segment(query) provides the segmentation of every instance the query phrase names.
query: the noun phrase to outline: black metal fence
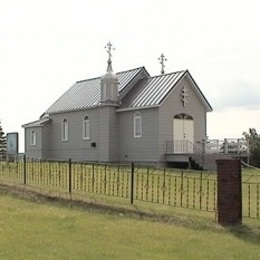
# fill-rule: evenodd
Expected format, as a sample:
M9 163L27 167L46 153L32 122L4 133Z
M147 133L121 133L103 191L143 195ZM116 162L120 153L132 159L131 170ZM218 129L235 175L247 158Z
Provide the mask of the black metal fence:
M150 167L131 164L132 165L82 163L75 163L70 161L64 162L47 162L26 160L10 163L6 162L2 162L0 166L0 180L3 182L12 182L24 184L36 185L42 188L47 187L71 193L77 192L95 193L114 196L128 199L132 204L135 200L151 202L208 211L215 211L216 203L216 179L214 174L206 174L202 172L172 170L170 169L161 169Z
M243 211L243 215L244 217L253 218L260 218L260 171L259 174L254 173L245 175L243 176L242 187L242 191Z
M108 164L84 163L79 163L68 161L63 162L39 161L24 158L15 162L0 162L0 182L5 183L10 182L38 187L41 189L50 189L63 192L74 193L80 192L84 194L91 193L107 195L118 197L125 199L132 203L135 201L143 201L168 205L212 212L216 211L217 187L216 174L212 172L183 171L174 169L164 168L157 168L131 164L132 165ZM243 189L243 216L251 218L260 218L260 207L259 203L260 187L260 179L257 175L253 177L250 175L243 177L242 191Z
M134 196L135 200L139 200L176 206L187 208L209 211L215 211L216 207L216 176L212 173L189 171L174 170L163 168L165 169L159 169L148 167L142 167L136 166L134 172L134 176L135 180L134 184L135 190Z

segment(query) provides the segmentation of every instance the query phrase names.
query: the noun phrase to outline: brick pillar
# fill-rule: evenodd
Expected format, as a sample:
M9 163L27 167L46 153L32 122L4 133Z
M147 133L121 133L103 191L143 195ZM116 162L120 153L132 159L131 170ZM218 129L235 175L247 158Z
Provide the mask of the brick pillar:
M218 195L218 199L217 203L218 209L218 223L222 225L236 225L242 223L242 202L241 165L240 160L224 159L216 160L217 166Z

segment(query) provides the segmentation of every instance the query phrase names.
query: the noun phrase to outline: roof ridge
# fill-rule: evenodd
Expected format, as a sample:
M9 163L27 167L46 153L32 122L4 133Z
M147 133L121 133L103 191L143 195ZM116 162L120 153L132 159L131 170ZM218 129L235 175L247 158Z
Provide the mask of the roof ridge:
M119 72L115 73L118 74L119 74L132 71L145 68L146 67L142 66L140 67L135 68L127 70L126 70Z
M115 73L116 75L129 72L132 71L145 68L146 67L143 66L139 67L127 70L122 71ZM76 83L80 83L92 80L96 80L101 78L103 76L98 76L100 77L96 77L82 80L76 81Z
M75 82L77 83L81 83L87 81L100 79L101 77L102 76L98 77L92 78L81 80Z
M148 77L148 79L152 78L161 77L174 74L183 73L187 72L188 71L186 68L185 70L181 70L173 72L162 74Z

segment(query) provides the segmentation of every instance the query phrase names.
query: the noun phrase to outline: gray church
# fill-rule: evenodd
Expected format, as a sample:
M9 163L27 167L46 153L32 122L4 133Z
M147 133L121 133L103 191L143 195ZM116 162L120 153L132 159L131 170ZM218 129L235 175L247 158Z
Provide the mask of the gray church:
M184 70L165 74L163 70L161 75L151 77L145 67L137 68L116 73L112 71L111 46L110 42L107 46L108 50L107 70L104 76L78 81L72 86L48 108L38 120L23 125L25 132L25 152L27 156L39 159L66 160L70 159L80 162L135 162L139 163L164 165L168 162L181 161L193 154L195 147L200 146L206 138L207 132L207 112L213 110L188 70Z

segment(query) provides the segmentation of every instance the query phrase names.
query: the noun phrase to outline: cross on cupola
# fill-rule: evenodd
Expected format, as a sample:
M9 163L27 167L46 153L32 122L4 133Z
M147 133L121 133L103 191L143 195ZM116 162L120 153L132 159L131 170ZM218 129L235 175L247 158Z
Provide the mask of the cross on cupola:
M162 55L157 59L160 61L161 67L161 74L164 74L164 66L165 68L164 62L168 60L165 58L164 54L160 54Z
M109 41L105 47L107 50L108 55L107 68L106 74L101 77L101 86L100 101L103 105L106 104L113 104L117 106L118 106L118 81L117 74L113 73L111 56L112 58L112 51L116 49L112 47L111 41L110 43Z
M108 65L110 66L112 63L111 56L112 58L112 50L114 50L116 49L111 47L113 46L111 42L108 42L106 46L104 47L107 49L108 57ZM112 67L111 68L112 70Z

